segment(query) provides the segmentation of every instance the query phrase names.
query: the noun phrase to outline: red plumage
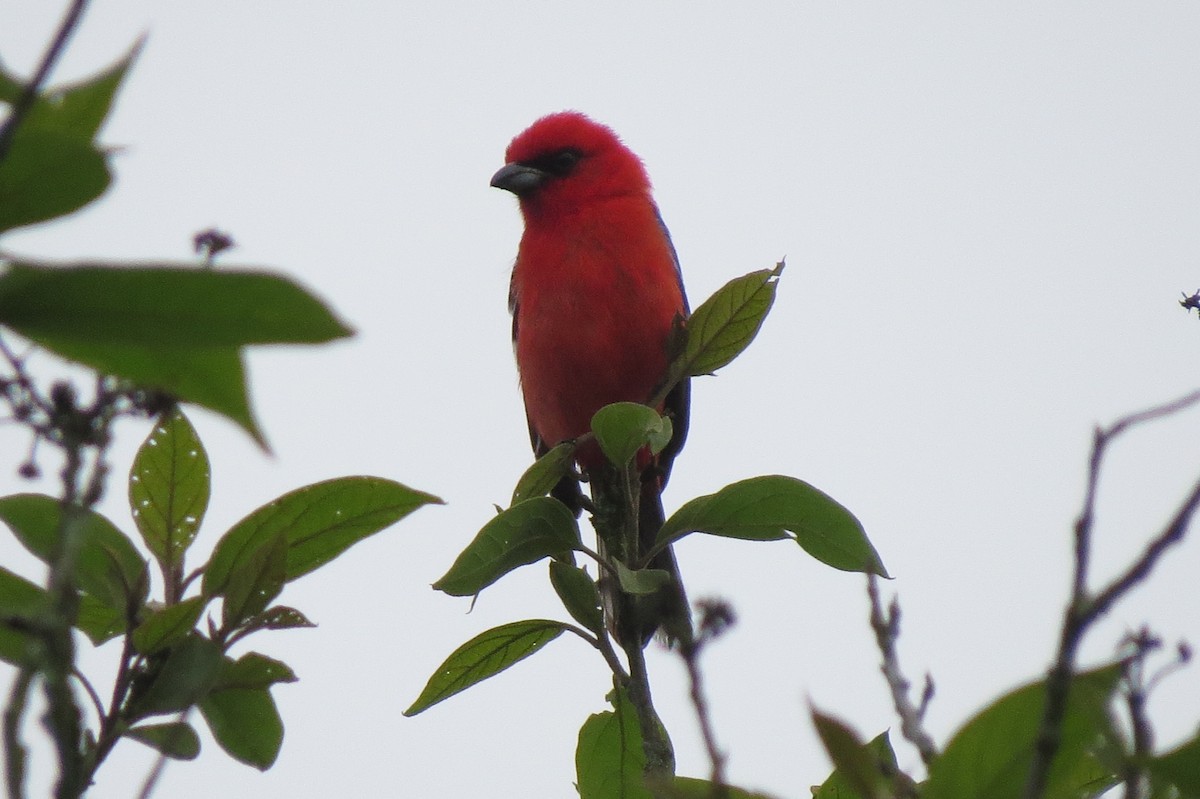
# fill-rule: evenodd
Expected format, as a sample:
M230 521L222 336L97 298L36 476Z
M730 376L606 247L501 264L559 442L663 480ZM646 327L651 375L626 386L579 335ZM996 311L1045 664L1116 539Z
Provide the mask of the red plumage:
M673 328L688 312L676 255L651 194L651 186L642 162L611 130L578 113L564 112L541 118L513 140L506 151L506 165L493 177L492 184L517 194L525 225L510 285L514 345L531 436L537 453L588 432L593 414L605 405L620 401L647 402L666 376ZM647 457L638 465L652 469L643 479L642 542L649 545L663 518L658 495L687 433L688 386L685 381L672 392L665 404L675 427L674 439L652 465ZM594 478L606 465L597 446L582 447L577 456L581 468ZM568 500L571 491L559 490L556 495Z

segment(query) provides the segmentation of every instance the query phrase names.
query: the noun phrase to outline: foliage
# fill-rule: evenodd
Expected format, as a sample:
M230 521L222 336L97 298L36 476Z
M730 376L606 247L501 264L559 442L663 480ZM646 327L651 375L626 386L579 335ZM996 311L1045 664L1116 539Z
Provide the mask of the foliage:
M288 665L255 651L233 652L238 643L263 631L313 627L303 612L275 602L287 583L320 568L360 541L439 499L382 477L344 477L297 489L257 509L221 536L208 559L196 566L192 545L204 522L211 491L209 455L180 403L201 405L231 419L265 447L265 439L250 405L243 362L244 346L270 343L317 344L352 334L322 301L285 276L261 270L212 268L213 247L205 265L104 263L54 264L3 257L0 278L0 331L95 371L96 388L89 402L70 381L43 386L6 342L0 340L7 371L0 374L0 398L34 439L58 447L64 459L61 496L27 493L0 497L0 521L50 572L45 586L0 567L0 658L18 669L3 727L8 795L23 795L25 748L20 737L28 693L38 681L45 685L50 733L60 759L56 797L80 797L113 747L123 738L140 742L175 760L196 759L201 746L188 712L197 708L217 743L233 758L262 770L273 765L283 742L283 725L272 695L273 686L298 679ZM126 57L89 81L44 92L0 71L0 100L14 109L0 131L0 232L68 215L100 197L111 181L107 152L95 139L141 44ZM109 474L105 461L112 421L119 416L151 417L154 421L129 470L128 498L137 536L92 509ZM102 692L75 667L74 629L96 645L121 638L121 657L112 687ZM77 679L94 705L94 724L76 700ZM31 476L39 470L32 455L20 471Z

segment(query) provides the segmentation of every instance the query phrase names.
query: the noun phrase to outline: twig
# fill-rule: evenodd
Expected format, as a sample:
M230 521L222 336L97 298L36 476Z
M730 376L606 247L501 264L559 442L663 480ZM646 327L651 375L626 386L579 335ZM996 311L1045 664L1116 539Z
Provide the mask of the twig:
M901 721L901 733L918 751L927 767L936 759L938 752L932 736L923 728L923 717L934 694L932 679L927 675L919 707L915 706L909 698L910 683L901 670L895 644L899 636L900 612L898 601L894 598L886 614L883 610L875 574L867 574L867 589L871 607L870 620L882 658L881 670L889 687L896 712Z
M18 127L32 108L43 84L69 38L72 34L87 4L87 0L73 0L65 15L53 40L47 50L36 72L13 105L9 115L0 129L0 162L4 159L10 148Z
M1200 402L1200 391L1195 391L1174 401L1123 417L1107 429L1097 428L1094 433L1084 503L1075 525L1074 568L1071 596L1065 611L1056 658L1047 675L1045 705L1034 746L1034 752L1024 794L1024 799L1041 799L1046 789L1051 766L1060 746L1061 731L1078 650L1085 632L1122 597L1147 577L1168 548L1182 539L1193 515L1200 506L1200 480L1195 484L1168 524L1151 542L1138 560L1093 598L1089 597L1087 587L1096 498L1101 466L1108 447L1115 438L1134 426L1171 415Z
M24 795L24 782L26 751L20 739L20 727L34 674L29 670L21 669L15 678L4 713L4 728L3 735L6 765L6 782L9 799L22 799Z
M1122 777L1125 785L1124 799L1145 799L1145 776L1144 761L1152 752L1153 744L1151 727L1146 715L1145 706L1148 694L1145 672L1146 660L1151 652L1161 647L1161 639L1154 637L1146 627L1127 638L1127 643L1133 646L1135 652L1122 663L1123 677L1123 686L1133 739L1132 757L1127 759Z
M695 711L710 764L710 781L712 785L711 799L724 799L730 794L725 775L726 756L718 746L704 689L702 674L699 667L699 658L702 648L726 629L733 623L733 612L725 602L703 602L697 603L702 615L698 634L680 640L678 647L688 673L690 698Z

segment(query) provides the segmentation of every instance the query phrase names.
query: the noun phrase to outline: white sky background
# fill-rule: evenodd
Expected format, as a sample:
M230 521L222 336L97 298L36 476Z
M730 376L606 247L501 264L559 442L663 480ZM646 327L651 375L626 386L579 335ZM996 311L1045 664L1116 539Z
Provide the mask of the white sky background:
M509 139L542 113L575 107L614 127L647 164L695 305L730 278L789 259L775 308L753 348L718 377L695 381L691 436L667 492L668 509L744 476L784 472L818 485L857 513L893 575L904 606L902 661L914 680L931 669L939 691L927 719L939 743L990 697L1045 670L1055 643L1092 426L1195 389L1200 327L1174 301L1200 284L1200 9L1195 2L1120 4L701 4L142 2L94 2L55 77L74 80L114 62L143 31L151 35L101 139L123 147L108 196L68 221L5 236L4 248L43 257L190 259L191 234L216 224L239 242L223 262L274 266L303 281L360 331L352 341L318 349L260 349L249 356L254 399L275 454L268 458L226 421L192 412L214 465L213 501L193 556L198 559L241 516L289 489L347 473L384 475L445 498L288 588L281 598L319 622L319 630L259 634L248 646L290 663L302 680L274 690L287 731L279 762L264 775L230 760L206 737L200 761L169 766L156 796L571 796L576 732L610 687L602 660L569 636L517 667L410 720L400 717L443 657L482 629L521 618L564 617L538 564L485 591L474 609L428 588L508 494L530 456L508 336L507 281L521 226L513 197L487 186ZM704 658L716 728L735 783L802 798L829 770L807 717L807 698L871 736L895 724L871 643L862 578L825 569L789 543L756 544L692 537L677 547L691 597L726 597L740 621ZM1102 484L1094 573L1107 576L1132 559L1197 476L1198 411L1122 439ZM1194 535L1084 646L1089 663L1108 657L1123 631L1147 621L1169 641L1200 639L1195 571L1200 545ZM0 57L28 75L58 21L62 3L0 1ZM677 746L681 774L707 772L679 664L661 651L652 657L657 698ZM1163 745L1191 734L1200 715L1200 678L1194 666L1157 690L1149 706ZM116 748L91 797L132 797L156 755L132 741ZM148 425L123 422L112 458L115 476L102 510L131 531L122 476ZM26 439L0 427L0 495L32 489L14 476ZM0 536L0 561L38 579L42 571L9 537ZM119 652L113 643L83 658L86 673L109 673ZM25 737L39 744L34 789L49 781L49 747L32 724ZM901 764L916 769L916 753L901 747Z

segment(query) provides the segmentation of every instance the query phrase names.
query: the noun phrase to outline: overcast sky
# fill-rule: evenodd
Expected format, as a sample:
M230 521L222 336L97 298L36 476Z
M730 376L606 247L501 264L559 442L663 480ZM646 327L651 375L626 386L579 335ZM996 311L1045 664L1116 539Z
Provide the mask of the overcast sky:
M784 472L818 485L858 514L892 574L905 610L901 657L914 679L931 670L938 690L927 721L940 743L989 698L1047 668L1068 583L1071 523L1080 503L1092 426L1196 389L1200 323L1174 303L1200 275L1200 3L605 3L371 3L94 1L54 78L72 80L111 64L144 32L150 37L101 139L121 147L109 195L67 221L5 236L5 249L48 258L189 259L191 234L215 224L238 240L226 263L275 266L307 284L360 331L352 341L315 349L262 349L249 355L253 396L275 455L266 457L233 425L199 410L191 413L213 460L213 500L195 557L243 515L287 490L336 475L379 474L444 497L447 507L424 509L283 593L321 627L252 637L250 647L290 663L302 680L274 690L287 730L278 764L264 775L230 760L206 737L200 762L169 765L157 796L178 799L215 796L571 796L576 732L610 687L604 663L580 641L566 636L529 661L411 720L400 717L442 658L477 632L515 619L563 616L539 564L487 589L474 607L428 588L507 496L530 456L509 341L506 290L521 224L513 196L487 187L510 138L541 114L572 107L612 126L647 164L695 306L729 278L788 259L776 306L753 348L718 376L695 381L691 434L665 497L668 508L746 476ZM802 798L830 769L806 717L808 699L872 736L895 724L868 629L862 578L821 567L789 543L756 544L691 537L677 548L690 596L729 599L740 621L704 658L717 731L734 783ZM1097 579L1128 563L1196 479L1200 410L1137 431L1114 447L1098 510ZM1200 639L1196 535L1088 639L1083 655L1092 664L1110 656L1123 632L1147 622L1169 642ZM61 3L0 0L0 56L9 68L28 75L56 25ZM707 771L678 663L662 651L652 656L656 692L685 775ZM1200 716L1200 676L1194 666L1157 690L1149 706L1163 746L1191 734ZM156 755L124 742L100 771L95 799L130 798ZM122 476L148 425L122 422L112 458L116 478L101 510L131 531ZM31 489L14 475L26 440L0 427L0 495ZM0 535L0 562L38 579L42 571L11 539ZM87 674L110 673L119 651L113 643L82 658ZM46 785L51 761L42 741L31 786ZM900 748L901 765L918 768L916 752Z

